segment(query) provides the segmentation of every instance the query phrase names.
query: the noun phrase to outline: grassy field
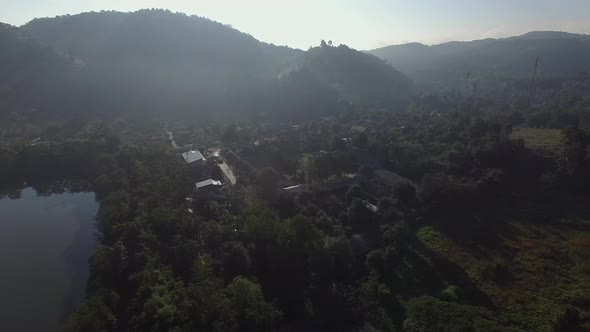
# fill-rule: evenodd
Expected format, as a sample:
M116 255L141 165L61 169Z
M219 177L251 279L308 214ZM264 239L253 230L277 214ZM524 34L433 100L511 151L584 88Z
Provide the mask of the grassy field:
M586 248L590 247L590 231L562 225L539 225L514 221L509 224L509 230L499 237L494 246L458 244L433 227L424 227L418 230L417 236L424 245L447 259L465 271L471 281L478 288L489 298L494 306L508 313L518 321L536 330L544 330L548 328L547 319L559 304L566 303L576 305L584 310L584 316L587 316L590 303L590 253ZM500 271L504 278L496 277Z
M548 129L526 128L522 128L518 129L515 129L511 136L512 139L524 139L527 147L531 149L544 149L554 153L559 153L561 148L561 141L562 137L560 129Z

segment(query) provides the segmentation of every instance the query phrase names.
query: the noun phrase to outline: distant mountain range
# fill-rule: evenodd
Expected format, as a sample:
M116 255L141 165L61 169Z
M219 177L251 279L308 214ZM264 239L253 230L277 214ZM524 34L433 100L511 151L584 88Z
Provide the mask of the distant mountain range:
M468 72L472 82L490 85L508 80L527 78L531 77L537 55L539 59L539 77L569 77L590 71L590 36L587 35L547 31L549 32L532 32L519 36L501 39L487 39L468 42L451 42L431 46L415 43L388 46L367 52L385 60L417 82L433 86L457 88L464 88Z
M367 52L359 52L344 45L334 46L326 44L304 51L262 42L229 26L201 17L185 15L164 10L141 10L130 13L107 11L36 19L20 27L0 25L0 114L33 110L48 114L81 114L118 115L127 113L238 114L269 112L297 114L335 110L344 105L341 101L358 103L372 107L398 108L408 101L415 82L437 88L465 88L472 82L490 86L511 80L530 78L536 56L540 56L539 77L568 77L590 70L590 36L558 32L534 32L511 38L447 43L431 46L414 43L386 47Z
M346 47L332 47L328 45L304 51L260 42L251 36L225 25L201 17L185 15L164 10L141 10L131 13L108 11L36 19L19 28L6 26L30 47L29 52L40 58L45 58L47 67L56 59L61 59L76 70L62 68L62 74L68 80L67 93L61 77L54 78L52 86L63 91L54 93L61 96L65 93L71 109L83 107L86 111L104 113L126 111L184 112L237 111L274 111L285 106L285 100L296 101L310 97L310 88L320 91L334 100L343 99L351 101L374 100L379 97L385 102L405 95L410 82L405 76L375 57ZM19 69L29 68L28 57L21 54L12 59L20 65L11 69L11 62L0 62L0 70L12 70L20 73ZM0 91L18 90L12 83L0 81ZM14 55L19 48L13 45L3 50ZM4 103L6 108L22 107L21 103ZM300 103L289 102L288 109ZM299 107L309 109L309 102ZM1 34L0 39L12 40Z

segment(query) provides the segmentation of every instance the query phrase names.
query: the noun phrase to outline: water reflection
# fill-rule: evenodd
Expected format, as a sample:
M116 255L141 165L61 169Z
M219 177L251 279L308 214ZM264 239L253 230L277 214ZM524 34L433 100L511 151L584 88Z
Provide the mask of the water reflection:
M39 196L33 188L26 188L20 194L20 198L16 195L0 199L0 292L0 331L55 331L61 319L82 301L88 273L88 259L92 254L95 244L94 234L95 232L94 219L98 206L92 193L68 193Z

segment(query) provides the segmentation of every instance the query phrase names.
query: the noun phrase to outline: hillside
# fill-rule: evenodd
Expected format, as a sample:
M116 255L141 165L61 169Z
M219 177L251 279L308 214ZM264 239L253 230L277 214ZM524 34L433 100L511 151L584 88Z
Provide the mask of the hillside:
M304 51L264 43L247 34L205 18L162 10L142 10L130 13L107 11L36 19L21 27L19 33L29 36L52 53L76 62L81 69L76 74L76 93L65 99L74 99L86 112L96 114L151 113L216 115L225 114L268 112L295 115L315 109L325 112L337 109L338 100L384 107L393 107L403 104L407 98L410 79L376 57L351 49L344 45L333 47L326 44Z
M422 83L462 89L465 85L466 74L470 73L471 81L479 81L481 85L493 86L501 82L514 79L530 78L536 57L540 57L539 78L564 77L571 77L590 70L590 37L586 35L572 34L561 32L533 32L520 36L503 39L487 39L468 42L452 42L431 46L415 43L389 46L368 52L387 61L404 73Z
M303 68L313 73L321 81L340 90L343 94L351 99L381 99L398 98L407 93L410 82L408 78L393 67L383 62L379 58L362 53L343 45L335 47L325 45L307 50L304 61Z
M64 90L60 88L66 85L76 65L74 59L57 54L47 47L43 47L35 41L29 38L17 28L9 25L0 24L0 113L21 110L31 111L56 102L63 94Z
M85 64L85 88L91 92L95 108L132 111L177 112L193 112L213 107L228 109L251 100L253 95L259 95L266 81L275 79L278 73L302 52L298 50L266 44L230 27L204 18L161 10L142 10L131 13L111 12L103 11L33 20L21 28L24 32L57 51L74 57Z
M205 18L162 10L141 10L136 12L126 13L111 11L94 12L50 18L36 19L23 26L22 29L36 39L63 52L72 54L86 63L94 65L143 66L165 66L179 69L183 66L192 67L194 71L207 69L232 72L236 75L248 75L264 77L273 74L287 61L302 51L262 43L249 35L222 24Z
M390 65L371 55L351 49L345 45L334 47L323 43L318 47L310 48L295 69L280 78L279 87L280 95L290 101L288 105L295 107L294 111L300 111L304 109L322 108L324 109L332 107L334 102L338 100L374 107L383 107L394 109L404 105L407 101L411 84L411 80Z

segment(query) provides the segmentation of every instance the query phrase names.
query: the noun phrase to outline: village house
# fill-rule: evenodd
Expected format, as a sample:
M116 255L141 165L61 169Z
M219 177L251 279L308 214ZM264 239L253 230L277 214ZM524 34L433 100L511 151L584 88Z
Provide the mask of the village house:
M211 179L206 179L208 180L201 181L196 183L195 185L197 190L202 189L218 188L224 185L219 181Z
M206 160L199 150L190 150L188 151L184 152L183 151L182 156L186 163L193 169L198 169L202 168L205 164Z

